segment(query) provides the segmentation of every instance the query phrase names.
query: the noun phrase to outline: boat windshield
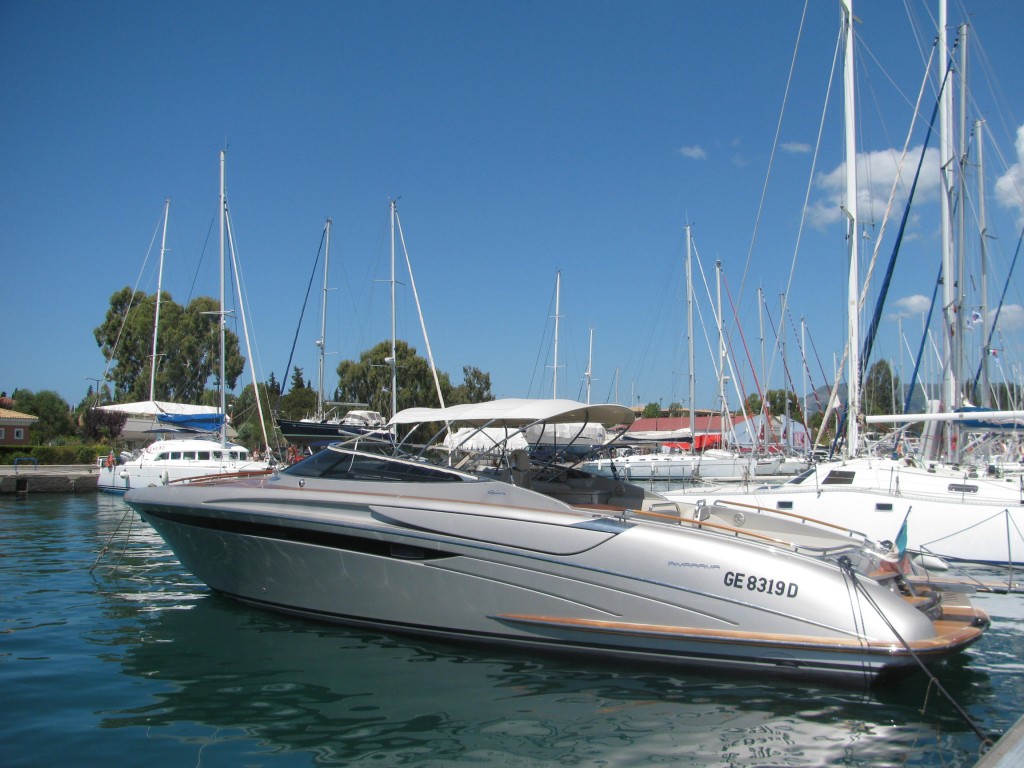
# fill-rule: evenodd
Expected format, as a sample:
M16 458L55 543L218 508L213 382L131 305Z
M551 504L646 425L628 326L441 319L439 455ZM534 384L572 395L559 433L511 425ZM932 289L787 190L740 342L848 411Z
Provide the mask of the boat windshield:
M395 459L387 456L366 454L327 448L283 470L284 474L313 478L396 482L459 482L468 479L466 475L428 463Z

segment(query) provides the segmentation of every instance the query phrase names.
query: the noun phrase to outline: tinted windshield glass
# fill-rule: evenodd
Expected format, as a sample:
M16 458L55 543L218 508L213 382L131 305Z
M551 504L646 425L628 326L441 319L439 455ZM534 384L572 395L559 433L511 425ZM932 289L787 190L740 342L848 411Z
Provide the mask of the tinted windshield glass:
M464 480L462 476L431 464L400 461L384 456L375 456L343 452L329 449L325 449L284 470L285 474L328 479L340 479L369 481L418 482L456 482Z

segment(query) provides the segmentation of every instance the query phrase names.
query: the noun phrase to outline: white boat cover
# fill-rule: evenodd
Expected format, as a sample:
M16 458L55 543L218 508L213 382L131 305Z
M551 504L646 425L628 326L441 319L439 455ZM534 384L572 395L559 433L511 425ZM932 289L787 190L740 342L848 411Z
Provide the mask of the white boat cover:
M150 400L128 403L97 406L103 410L127 413L133 415L148 415L155 416L161 414L190 415L203 414L214 414L219 413L219 408L212 406L185 404L171 402Z
M429 423L433 422L456 423L478 426L501 427L519 427L540 422L551 423L584 422L611 425L627 425L632 423L635 417L630 408L615 404L595 404L591 405L569 400L551 399L506 398L479 403L450 406L445 408L411 408L400 411L390 420L389 425Z
M673 442L688 441L692 439L692 434L690 428L682 428L674 430L664 430L630 431L623 435L622 442Z
M521 431L501 428L487 428L479 429L469 427L460 429L448 434L444 442L445 446L450 450L458 449L469 452L478 453L494 452L499 450L510 452L519 449L528 450L529 444Z

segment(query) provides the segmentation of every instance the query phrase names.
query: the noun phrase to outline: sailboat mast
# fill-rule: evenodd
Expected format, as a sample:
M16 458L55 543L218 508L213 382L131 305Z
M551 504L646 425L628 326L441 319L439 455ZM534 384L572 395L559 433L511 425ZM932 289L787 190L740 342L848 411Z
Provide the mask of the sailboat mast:
M319 350L318 387L316 416L318 420L323 420L325 416L324 409L325 348L326 340L326 323L328 292L329 256L331 230L333 222L331 218L327 218L325 222L325 254L323 280L320 336L317 342Z
M784 441L787 455L791 452L792 432L790 418L789 387L790 383L786 355L786 337L785 328L786 306L786 294L780 294L780 315L779 330L781 350L782 371L783 379L784 415L783 430L785 437ZM766 447L767 449L768 433L766 427ZM764 386L767 397L767 382Z
M554 335L553 379L553 390L552 397L557 400L558 394L558 352L559 330L560 308L560 269L556 274L555 316Z
M716 261L716 292L717 314L718 354L718 375L721 430L723 441L726 433L726 418L727 412L725 378L726 353L723 328L723 312L721 288L721 278L722 266L721 261Z
M844 68L845 146L846 168L846 211L848 218L849 277L848 286L848 342L849 346L848 367L847 447L849 456L857 452L859 439L860 395L859 312L859 265L858 218L858 193L854 67L854 44L852 0L845 0L842 4L845 47Z
M988 325L987 258L987 221L986 214L983 151L983 121L979 120L974 124L977 138L977 156L978 166L980 253L981 309L980 313L983 344L981 367L981 405L986 408L991 408L991 393L989 381L989 357L991 352L988 345L989 331Z
M691 225L686 225L687 254L685 267L687 288L687 325L689 404L689 425L691 437L691 451L695 443L695 381L693 327L693 294L692 267L692 242Z
M758 448L763 448L766 454L768 447L768 431L766 425L769 414L769 407L767 401L767 393L768 387L766 365L764 322L763 318L764 312L764 304L763 289L758 286L757 293L761 358L761 384L759 393L761 397L761 422L763 427L760 436L764 441L763 446L754 444Z
M588 367L585 374L586 386L586 403L589 405L591 401L592 363L593 337L594 329L591 327L589 331Z
M395 229L396 201L392 200L390 204L391 254L391 344L389 361L391 373L390 387L391 391L391 418L397 413L397 366L396 313L396 286L395 263Z
M165 200L163 219L163 226L155 307L154 327L152 344L151 365L151 374L149 394L150 401L155 401L155 384L158 361L157 351L158 347L158 336L162 287L162 277L166 247L167 228L170 200L168 196Z
M957 297L955 342L954 377L966 397L967 391L967 381L965 369L966 285L965 208L966 195L967 135L967 39L968 25L962 23L958 28L960 52L959 77L960 84L959 99L959 134L960 142L957 171L958 196L956 232L957 244L955 255L958 270L956 288Z
M949 80L949 53L947 39L947 3L943 0L940 4L938 38L939 57L940 109L940 227L943 285L943 345L944 363L942 397L943 410L953 411L957 404L957 384L953 366L955 355L954 338L956 294L953 245L951 224L953 159L951 155L952 89ZM953 431L951 427L946 432L945 445L947 458L952 459L953 444L952 435Z
M218 318L219 330L219 380L221 423L220 429L221 447L225 447L227 443L226 401L225 338L225 244L226 204L225 181L225 163L226 153L222 150L220 154L220 195L219 199L220 217L220 265L219 312Z

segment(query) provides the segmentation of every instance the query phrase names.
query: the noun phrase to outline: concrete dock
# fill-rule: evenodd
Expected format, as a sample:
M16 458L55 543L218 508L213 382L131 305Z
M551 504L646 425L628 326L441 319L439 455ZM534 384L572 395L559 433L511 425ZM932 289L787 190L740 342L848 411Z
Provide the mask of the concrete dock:
M98 469L95 465L41 465L29 463L20 463L14 466L8 465L0 465L0 494L45 493L84 493L97 491Z

